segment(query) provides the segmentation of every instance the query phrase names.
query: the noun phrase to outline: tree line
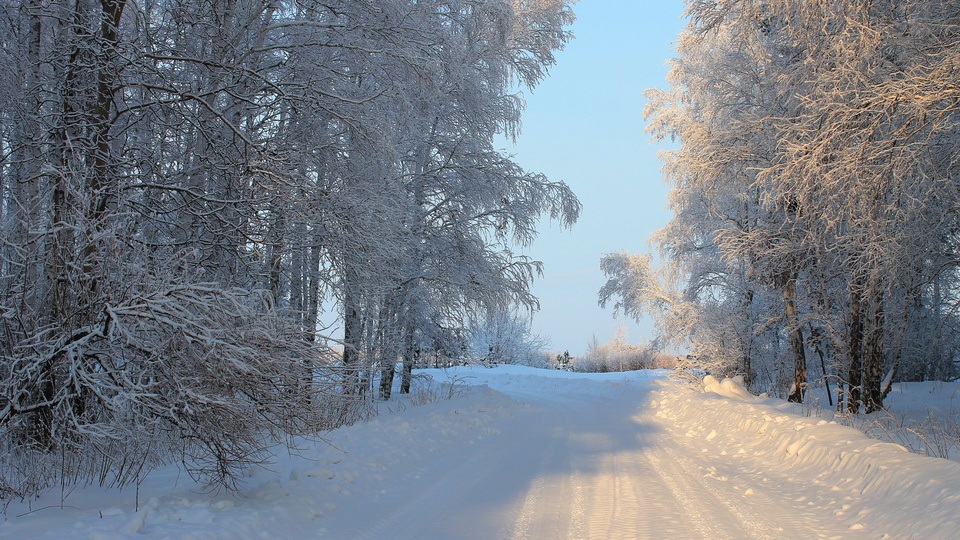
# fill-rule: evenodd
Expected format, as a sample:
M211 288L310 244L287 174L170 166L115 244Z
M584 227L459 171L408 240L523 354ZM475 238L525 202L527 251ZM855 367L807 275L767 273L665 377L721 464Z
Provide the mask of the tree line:
M0 286L0 492L0 498L25 497L58 482L86 481L123 484L139 481L155 465L177 460L213 483L229 485L243 468L267 458L270 443L346 423L373 394L373 380L382 373L381 395L389 397L395 363L402 359L404 389L409 388L411 365L422 352L454 347L467 321L517 305L536 306L528 286L540 264L511 250L531 242L543 215L570 226L581 208L567 185L524 170L494 146L494 135L516 136L524 103L517 89L536 86L568 39L573 15L568 0L4 0L0 6ZM322 326L326 306L335 306L342 335Z
M663 338L689 348L700 364L717 371L741 374L754 388L773 391L801 403L810 384L825 384L850 412L880 410L892 381L949 380L958 377L958 243L960 196L960 92L956 84L960 60L960 4L943 0L818 2L809 0L688 0L688 24L678 40L666 90L647 91L649 131L655 139L673 139L679 146L663 152L665 177L671 185L672 220L652 238L663 264L654 266L651 255L610 254L601 263L609 279L600 296L631 315L654 312Z

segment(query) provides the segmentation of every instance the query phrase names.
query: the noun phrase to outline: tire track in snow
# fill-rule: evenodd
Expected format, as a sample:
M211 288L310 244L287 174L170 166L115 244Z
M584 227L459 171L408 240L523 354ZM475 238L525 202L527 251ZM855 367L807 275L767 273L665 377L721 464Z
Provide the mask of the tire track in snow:
M540 535L554 533L555 531L543 531L545 521L543 514L546 509L556 508L555 501L548 500L544 502L544 494L547 490L549 475L539 474L534 479L526 493L520 506L513 528L512 538L545 538L550 537ZM559 438L556 428L558 421L555 410L544 417L549 418L550 422L546 424L550 429L549 443L546 447L538 464L537 471L547 471L555 462Z
M595 476L592 488L593 497L590 501L590 526L587 534L582 536L571 536L567 538L598 538L641 539L664 538L708 538L711 528L699 526L697 520L692 520L688 509L696 495L684 490L679 499L663 477L656 473L648 456L661 450L639 448L634 451L615 453L607 458L608 468L603 474Z
M669 444L667 432L650 429L651 413L644 403L648 397L642 392L626 400L555 403L564 411L556 418L565 418L568 433L562 445L567 457L566 491L552 494L545 501L538 491L541 507L553 508L571 505L579 518L566 520L566 527L555 531L553 538L618 538L629 539L667 537L672 538L745 538L743 525L750 527L752 521L743 522L722 502L705 489L697 470L678 466L670 460L671 450L678 450ZM513 538L545 538L549 536L520 534ZM751 533L748 537L761 538L773 537ZM583 447L588 442L589 452Z
M662 451L646 453L646 457L651 464L653 470L676 503L678 508L683 508L689 519L689 523L697 537L718 540L731 540L743 538L742 531L728 528L733 516L723 515L722 508L716 501L704 496L703 488L695 483L691 477L692 471L678 466L673 462L663 459Z
M501 435L465 448L457 462L436 463L405 487L407 498L394 505L372 505L368 514L375 520L355 535L332 536L359 540L400 539L628 539L663 538L760 539L825 538L828 527L815 522L824 518L822 509L802 506L789 488L780 493L776 483L766 483L767 477L776 478L776 471L750 471L749 464L704 447L701 439L684 434L668 419L658 418L649 403L651 387L635 386L624 390L612 389L608 394L579 395L573 392L551 396L522 396L530 405L508 422Z
M532 485L523 503L512 538L522 539L557 538L616 538L631 539L665 537L674 538L696 538L694 532L683 524L687 518L681 508L662 498L667 491L644 457L644 447L657 436L642 428L644 419L636 416L637 405L633 402L643 397L634 395L624 406L617 402L555 402L550 404L558 414L550 415L549 422L556 422L551 431L556 437L551 444L551 455L545 457L541 475Z
M541 472L551 465L556 439L545 435L539 424L533 430L529 425L514 421L509 424L499 436L489 437L465 448L455 461L438 462L429 460L423 464L423 470L405 486L399 486L407 497L383 511L383 503L370 506L371 523L349 533L332 531L330 537L359 540L446 539L469 539L510 538L514 521L503 518L521 511L519 505L487 504L494 500L507 502L528 485L534 487L543 480ZM548 418L552 416L532 408L521 412L522 417ZM521 475L504 474L504 467L509 464Z
M573 501L571 507L570 513L569 538L585 538L586 532L587 512L585 488L584 486L586 479L585 475L579 470L572 473L567 479L569 483Z
M617 467L615 471L625 491L623 495L632 504L611 522L607 537L612 537L614 531L622 538L676 538L685 536L689 531L684 526L684 517L676 506L662 496L667 491L665 486L657 480L646 457L650 449L645 449L616 455Z
M381 540L388 537L397 540L407 538L420 538L421 523L411 523L411 519L428 521L433 521L451 501L450 494L467 493L486 474L492 473L497 462L475 448L458 467L443 470L426 485L419 489L408 491L409 495L397 506L390 508L387 513L378 518L374 518L374 522L349 537L355 540ZM466 476L463 471L474 471ZM375 512L371 512L371 517L379 515Z
M643 521L644 513L638 501L638 497L631 480L633 474L632 467L624 467L622 463L623 457L617 454L612 454L604 457L601 467L603 471L594 476L590 514L588 534L589 538L638 538L639 523Z
M716 430L706 431L711 428L676 423L675 409L662 409L657 414L666 435L663 440L670 447L665 452L673 457L668 465L684 472L683 477L700 487L703 492L711 496L717 507L725 507L725 513L735 520L740 529L754 538L769 538L779 540L820 538L825 539L882 538L882 535L846 526L835 519L845 513L840 494L842 490L814 478L801 478L789 472L770 467L769 461L755 458L751 452L735 451L719 443Z

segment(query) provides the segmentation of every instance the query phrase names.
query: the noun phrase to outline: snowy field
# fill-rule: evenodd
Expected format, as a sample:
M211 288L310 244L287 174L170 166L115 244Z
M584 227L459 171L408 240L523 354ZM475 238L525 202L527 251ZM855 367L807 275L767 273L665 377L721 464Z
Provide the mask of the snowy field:
M752 397L732 381L707 380L704 393L669 379L665 371L586 375L511 366L424 371L413 397L381 404L382 414L373 420L326 434L324 442L302 441L296 456L283 452L269 467L251 472L241 493L206 493L173 466L156 471L139 489L105 490L95 487L70 488L62 505L60 491L37 501L11 504L0 527L0 538L160 539L313 538L353 539L740 538L884 538L953 539L960 530L960 463L908 453L903 447L867 438L859 431L822 418L806 416L782 401ZM918 411L944 406L950 415L955 384L900 386L890 402Z

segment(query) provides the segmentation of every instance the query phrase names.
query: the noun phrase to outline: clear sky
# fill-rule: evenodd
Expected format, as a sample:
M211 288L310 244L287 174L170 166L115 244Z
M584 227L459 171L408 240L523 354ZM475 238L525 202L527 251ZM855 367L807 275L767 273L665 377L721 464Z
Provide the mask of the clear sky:
M525 253L545 263L545 275L535 282L533 290L541 301L541 310L533 318L534 331L550 340L550 350L568 350L575 356L584 352L594 335L600 343L611 342L618 324L625 324L631 344L645 342L654 335L651 322L636 325L621 316L614 320L612 308L599 309L597 292L605 281L598 265L603 254L619 251L648 252L647 242L652 233L663 226L671 216L666 209L667 191L656 155L659 146L650 143L642 113L645 103L643 91L653 87L666 88L667 60L674 56L674 44L683 24L683 0L581 0L573 6L577 19L572 28L576 38L557 54L557 62L546 79L532 92L525 92L527 105L523 120L523 131L516 144L505 147L525 169L546 174L551 180L564 180L584 203L581 218L572 230L561 230L557 224L542 227L540 237Z

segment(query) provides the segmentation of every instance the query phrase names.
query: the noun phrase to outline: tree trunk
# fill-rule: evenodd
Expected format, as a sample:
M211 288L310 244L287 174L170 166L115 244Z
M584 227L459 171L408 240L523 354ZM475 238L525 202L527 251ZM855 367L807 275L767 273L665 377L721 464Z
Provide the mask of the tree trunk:
M269 286L270 294L274 309L280 310L282 295L282 281L283 257L285 250L286 212L279 203L275 201L272 209L275 217L267 236ZM301 316L295 305L290 307L294 310L293 316L296 318ZM291 300L298 295L291 292ZM292 272L297 271L293 268Z
M943 296L941 292L941 285L942 275L938 273L935 277L933 283L933 298L931 304L934 308L932 311L933 316L934 350L932 361L928 363L925 375L930 379L937 380L948 380L952 370L952 361L950 361L950 355L944 353L944 334L943 313L940 308L943 304Z
M399 325L396 303L396 291L387 295L380 313L378 324L378 332L380 367L380 384L379 395L381 399L387 400L391 397L395 371L395 366L400 348L398 342L401 338L398 331Z
M859 410L861 402L863 356L863 334L864 330L862 318L862 293L855 285L850 292L850 322L848 342L848 356L849 360L847 381L846 404L848 413L856 414Z
M404 343L404 351L403 358L400 390L401 394L409 394L411 385L413 365L417 359L418 353L418 349L415 345L414 338L415 328L409 324L405 332Z
M303 274L307 284L305 292L306 313L304 329L310 342L315 341L319 317L320 297L320 289L323 281L320 272L320 262L321 252L320 241L319 237L309 249L309 258L307 262L307 271Z
M825 358L825 354L823 344L822 332L815 328L811 322L810 327L810 337L813 346L820 360L821 371L823 378L829 405L833 407L832 393L830 387Z
M863 395L866 414L882 410L883 406L883 391L881 387L882 383L884 362L884 350L883 346L885 318L884 305L884 293L878 289L871 300L868 319L869 329L865 336L864 345L864 379L863 383L864 389Z
M23 125L23 140L20 144L23 150L25 166L21 177L16 179L16 185L8 186L22 205L14 205L14 212L19 214L17 235L14 240L19 246L38 245L36 232L46 227L41 224L42 208L47 205L41 198L41 178L43 169L41 149L43 136L39 118L45 113L41 96L41 80L40 73L42 68L41 53L43 26L40 15L42 1L32 0L27 7L30 23L28 54L30 72L24 97L29 99L29 112ZM23 295L28 306L28 319L36 321L35 317L43 313L42 306L46 288L51 284L40 279L38 261L33 257L40 257L39 251L30 250L31 256L25 257Z
M382 400L389 400L392 394L392 387L395 374L395 363L389 358L384 360L384 364L381 369L381 375L379 395Z
M290 242L289 295L289 308L292 316L297 323L299 329L306 337L313 334L307 331L308 327L306 323L307 313L306 309L307 289L309 281L306 277L308 270L306 261L310 258L306 254L308 250L305 227L303 223L298 223L293 226L293 237Z
M786 321L789 331L791 350L794 362L794 381L787 401L798 403L803 403L807 384L807 370L803 336L796 309L796 273L790 275L783 281L782 294L784 300Z
M90 145L92 154L92 170L87 180L86 190L90 201L87 211L87 221L95 230L85 242L82 255L83 287L87 294L94 295L100 286L97 269L100 249L98 238L105 225L104 220L107 213L116 200L118 189L116 174L112 167L110 131L112 127L111 113L118 85L120 68L118 64L119 27L126 0L101 0L100 49L96 57L97 64L96 69L97 76L96 95L91 116L92 130Z
M348 267L344 274L343 299L343 311L344 325L343 352L342 361L344 370L343 381L343 393L349 395L358 393L358 376L360 368L360 351L363 344L363 332L360 305L360 291L352 270L348 268L351 263L347 263Z
M745 387L750 388L753 382L753 374L751 353L752 351L752 336L748 324L748 329L745 333L744 339L742 345L742 350L741 369L743 373ZM750 312L754 296L753 290L748 286L743 298L743 321L750 321Z

